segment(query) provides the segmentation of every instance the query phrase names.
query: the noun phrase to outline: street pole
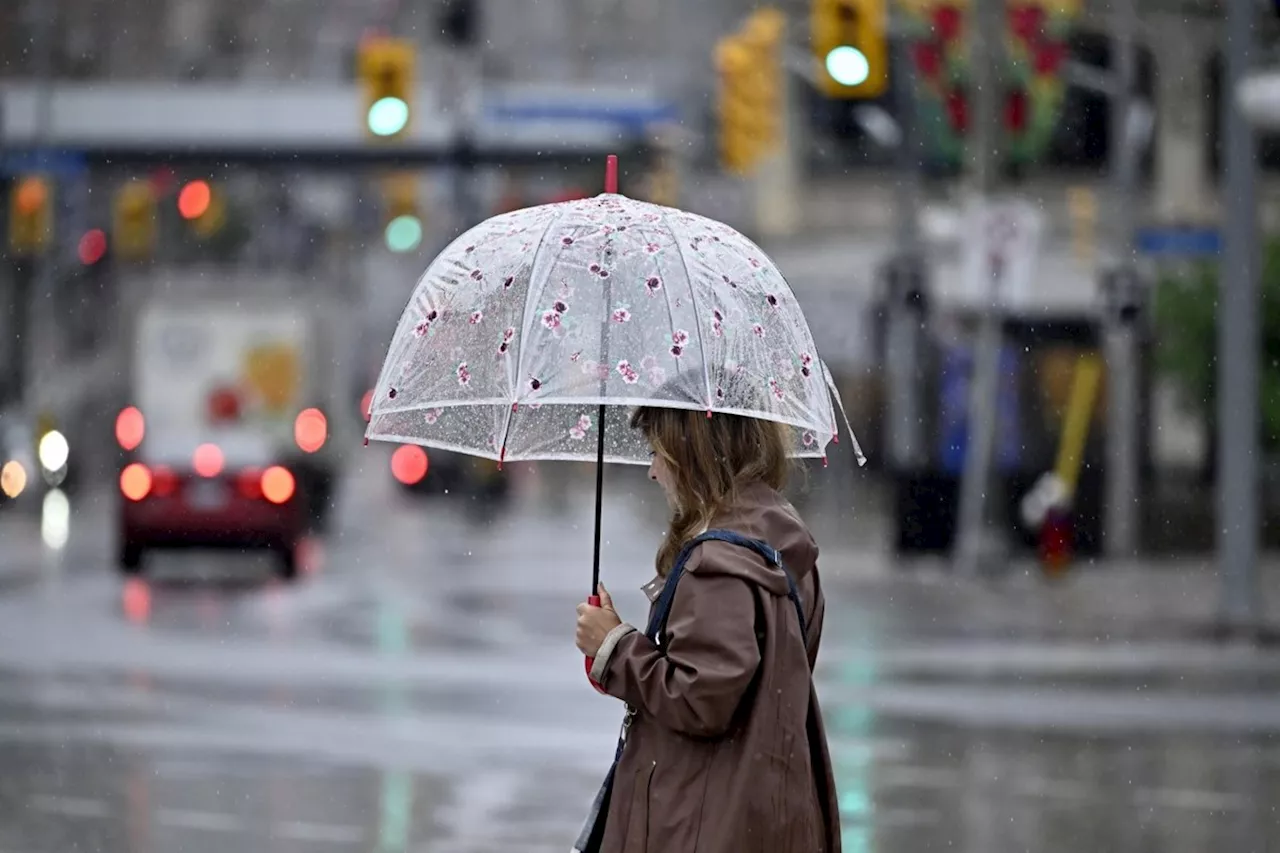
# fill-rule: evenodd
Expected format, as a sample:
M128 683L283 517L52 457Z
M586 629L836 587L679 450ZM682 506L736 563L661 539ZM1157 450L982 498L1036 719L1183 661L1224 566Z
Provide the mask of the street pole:
M42 410L48 393L56 350L56 326L51 315L55 274L57 217L55 213L53 221L52 233L46 236L46 246L43 254L32 255L33 274L24 309L22 334L28 339L26 373L23 379L23 400L29 418L46 415ZM33 4L38 17L35 35L34 74L38 88L34 134L34 148L42 156L46 154L46 146L50 131L52 107L54 38L56 30L57 3ZM56 207L59 195L56 186L51 193L50 205Z
M1236 94L1249 70L1253 51L1254 4L1246 2L1227 3L1224 55L1225 67L1222 104L1224 134L1223 157L1225 168L1225 241L1220 274L1217 389L1218 401L1219 514L1218 519L1222 617L1227 629L1251 628L1257 619L1257 562L1259 542L1258 482L1256 473L1261 464L1259 445L1258 361L1260 354L1256 172L1256 151L1253 131L1242 112Z
M454 143L451 183L457 234L465 231L478 223L482 217L476 194L476 128L478 123L476 112L481 76L477 45L478 11L475 0L450 0L444 7L444 27L452 56L445 70L445 103L455 119Z
M986 536L986 498L992 475L996 422L1000 344L1002 335L1001 276L994 273L986 284L986 297L979 306L980 325L971 381L967 443L962 476L955 551L958 574L976 575L983 560ZM972 134L968 146L974 193L980 202L989 202L998 187L1000 163L999 153L1002 40L1005 29L1005 0L974 0L967 32L971 50L973 109Z
M779 59L777 85L779 94L778 113L778 138L775 150L766 155L750 180L753 196L756 230L762 240L792 237L799 231L802 221L796 139L797 127L794 82L784 63ZM781 43L786 44L785 31Z
M1140 393L1138 362L1139 320L1141 293L1132 255L1138 146L1131 136L1135 103L1136 61L1134 42L1138 24L1135 0L1118 0L1112 44L1115 61L1115 88L1111 102L1110 158L1113 180L1111 233L1115 242L1114 268L1105 274L1103 294L1108 303L1104 316L1104 334L1108 380L1104 530L1103 541L1106 555L1112 559L1133 557L1137 549L1140 513L1139 481L1141 449L1138 418Z
M920 136L915 122L914 71L906 39L897 42L896 68L901 69L895 79L898 120L901 132L897 154L896 205L897 247L886 268L886 333L885 366L888 389L890 459L895 476L904 476L919 471L925 464L925 447L922 397L925 319L927 310L928 272L920 237L919 218L920 194Z

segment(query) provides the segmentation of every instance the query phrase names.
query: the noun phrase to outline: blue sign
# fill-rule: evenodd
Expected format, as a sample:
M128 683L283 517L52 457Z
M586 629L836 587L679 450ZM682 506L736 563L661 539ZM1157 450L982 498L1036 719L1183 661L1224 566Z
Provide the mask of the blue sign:
M63 151L22 150L6 152L0 155L0 174L15 175L38 173L50 174L56 177L66 177L77 176L84 173L87 169L85 158L80 152Z
M1144 228L1138 231L1135 238L1135 246L1138 252L1146 255L1180 257L1204 257L1218 255L1222 249L1222 239L1220 231L1216 228L1206 227L1174 227L1164 226Z
M678 121L680 112L675 104L658 102L644 104L612 105L601 103L548 102L544 103L501 103L486 106L484 111L487 117L497 121L575 121L606 122L620 125L634 132L640 131L651 124Z
M938 427L938 453L940 466L944 472L958 476L962 473L968 443L971 378L973 370L973 352L971 347L958 345L944 349L941 370ZM1016 471L1021 461L1023 439L1020 433L1018 381L1019 365L1019 350L1013 347L1003 347L1000 354L1000 378L996 414L996 466L1004 473Z

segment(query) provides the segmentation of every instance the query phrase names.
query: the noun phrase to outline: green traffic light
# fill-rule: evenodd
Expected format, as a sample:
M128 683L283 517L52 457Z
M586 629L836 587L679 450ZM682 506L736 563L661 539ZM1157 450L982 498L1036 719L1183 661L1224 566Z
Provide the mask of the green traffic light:
M387 226L385 232L385 238L387 246L391 251L401 253L411 251L420 244L423 234L422 224L419 218L413 215L402 215L392 220Z
M368 125L371 132L378 136L392 136L403 130L408 123L409 115L408 105L402 99L394 97L384 97L373 103L368 112Z
M833 49L827 54L825 63L827 72L838 84L851 87L860 85L866 82L870 76L870 64L866 56L861 50L849 45L844 45Z

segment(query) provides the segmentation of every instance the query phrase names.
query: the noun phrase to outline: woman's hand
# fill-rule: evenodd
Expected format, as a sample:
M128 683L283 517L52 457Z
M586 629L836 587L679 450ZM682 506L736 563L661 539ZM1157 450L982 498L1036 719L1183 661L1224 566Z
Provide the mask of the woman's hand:
M576 647L587 657L595 657L606 636L622 622L615 611L610 595L601 582L597 590L601 603L599 607L584 602L577 606L577 622L575 638Z

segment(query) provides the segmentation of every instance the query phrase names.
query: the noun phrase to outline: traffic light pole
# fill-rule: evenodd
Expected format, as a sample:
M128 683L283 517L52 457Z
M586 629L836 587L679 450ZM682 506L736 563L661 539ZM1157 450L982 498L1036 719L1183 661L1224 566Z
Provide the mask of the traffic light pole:
M764 158L751 179L757 232L763 239L792 237L800 229L802 216L800 208L796 137L799 130L795 114L794 82L779 53L774 70L777 74L778 110L777 147ZM780 41L785 44L785 29Z
M1222 104L1224 129L1225 203L1225 243L1220 276L1217 382L1218 430L1218 489L1219 571L1222 581L1221 605L1224 627L1234 631L1256 629L1259 612L1257 588L1257 563L1260 533L1258 472L1260 459L1259 436L1258 364L1261 356L1259 318L1259 261L1256 180L1257 171L1254 132L1247 122L1236 94L1249 69L1254 39L1254 4L1234 1L1227 5L1225 67Z
M884 270L886 337L884 358L888 389L887 411L890 425L888 436L891 466L896 476L903 477L918 472L927 462L922 399L924 385L922 369L924 350L928 284L928 268L921 243L919 224L921 149L915 114L914 71L907 43L900 39L896 45L896 67L903 69L895 77L894 85L901 133L899 142L896 211L897 248Z
M33 254L30 286L20 307L19 321L25 342L21 394L28 416L35 418L45 404L56 343L56 326L52 317L52 303L55 277L57 217L56 213L50 216L52 233L45 235L44 251ZM36 150L44 155L51 129L53 82L53 66L56 5L44 4L38 18L35 36L34 69L39 91L37 100L34 138ZM49 204L56 210L58 193L51 185Z
M451 168L451 183L456 231L461 233L484 218L476 196L476 178L478 159L475 144L477 120L476 113L477 90L481 84L481 74L474 46L476 41L474 10L469 0L456 0L446 6L446 22L452 50L458 54L446 66L444 101L458 119Z
M1136 77L1135 37L1138 26L1136 0L1119 0L1112 41L1115 75L1111 104L1110 157L1113 179L1111 234L1116 246L1114 268L1104 273L1102 292L1105 300L1104 333L1108 374L1104 536L1103 543L1108 558L1132 558L1138 548L1140 511L1139 361L1139 332L1143 303L1140 280L1132 258L1138 147L1132 136Z
M979 330L971 381L966 450L961 482L955 555L958 574L976 575L986 555L987 533L986 517L988 488L991 483L995 440L999 361L1003 321L1001 282L995 274L984 284L985 296L978 307ZM1003 13L1005 0L975 0L970 7L972 19L966 28L970 41L974 114L968 147L974 191L980 200L990 200L999 186L1000 155L999 150L1002 41L1006 26Z

